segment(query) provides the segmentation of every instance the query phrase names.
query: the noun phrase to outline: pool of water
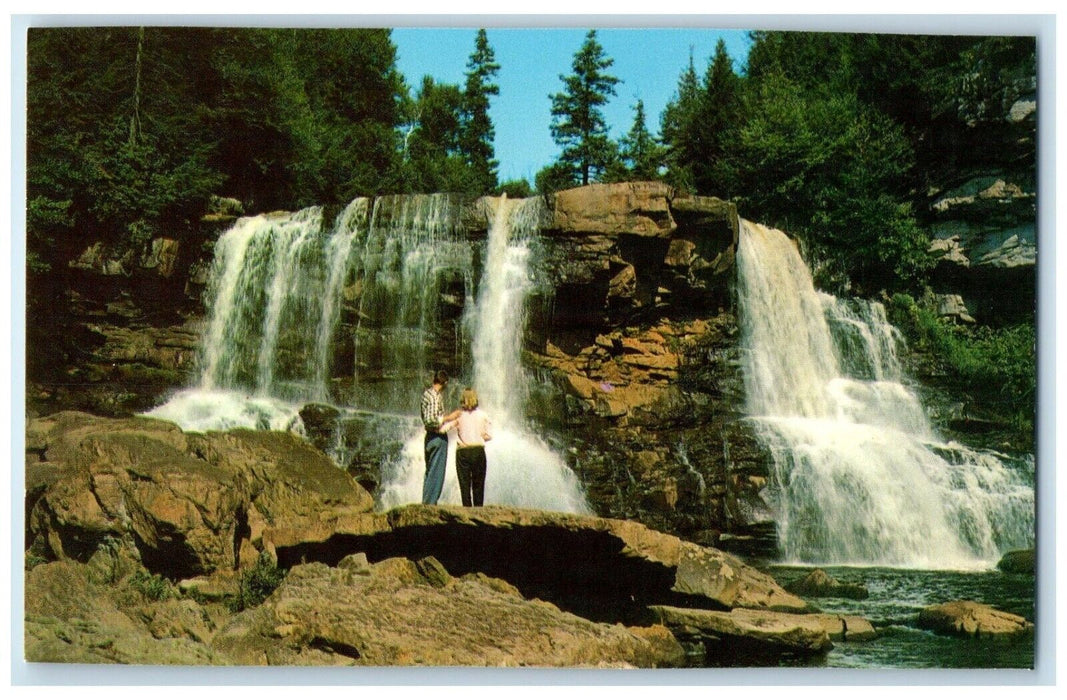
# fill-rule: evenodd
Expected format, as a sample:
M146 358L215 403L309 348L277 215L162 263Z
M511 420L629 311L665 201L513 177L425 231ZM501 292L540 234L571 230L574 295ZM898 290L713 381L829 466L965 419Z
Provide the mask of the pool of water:
M1034 634L1009 639L948 637L920 629L917 624L918 612L925 607L955 600L973 600L1035 621L1035 576L1028 574L1011 574L998 571L941 571L847 567L819 567L841 582L863 582L870 592L866 600L835 598L808 598L809 603L825 612L860 615L870 621L879 633L878 639L866 642L834 642L834 648L825 656L802 664L836 668L899 669L939 668L951 669L970 668L1033 668L1035 649ZM807 575L815 567L773 566L768 571L784 586Z

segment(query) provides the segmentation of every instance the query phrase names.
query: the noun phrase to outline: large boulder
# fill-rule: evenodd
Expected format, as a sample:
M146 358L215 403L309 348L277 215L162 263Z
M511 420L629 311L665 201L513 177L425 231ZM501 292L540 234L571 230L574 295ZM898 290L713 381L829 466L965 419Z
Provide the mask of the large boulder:
M371 510L373 498L318 450L291 433L239 430L228 433L187 434L168 422L145 418L107 419L68 412L30 421L27 427L27 537L35 552L44 557L86 560L106 538L132 538L147 568L178 579L255 562L262 532L269 527L306 528L312 523Z
M349 557L333 568L321 563L294 566L278 589L260 607L242 613L216 635L211 646L217 652L243 665L495 666L638 667L679 666L685 658L678 643L662 626L639 629L595 623L565 612L548 602L524 599L515 588L502 581L477 574L454 577L432 558L415 561L393 557L369 565L365 558Z
M713 663L717 657L731 657L722 661L727 664L738 656L748 656L753 659L788 655L809 656L824 654L833 647L829 634L823 622L814 616L782 613L762 610L737 609L728 612L692 609L656 605L651 607L659 622L679 635L699 638L704 644L709 663Z
M925 608L919 613L918 624L922 628L946 635L968 637L1009 636L1032 633L1034 629L1034 624L1020 616L998 610L990 606L973 601L965 601L950 602Z
M814 597L832 597L858 599L867 599L868 591L865 585L856 583L847 582L843 583L830 576L824 570L816 569L803 578L786 586L786 590L799 596Z
M1031 549L1010 551L1004 554L997 564L997 569L1009 573L1034 574L1036 562L1036 552L1032 547Z
M508 581L529 597L539 597L592 620L635 622L645 618L648 604L692 605L720 609L742 607L799 612L807 610L807 603L783 590L773 579L726 552L690 543L630 521L497 506L472 509L463 507L410 505L384 513L363 513L301 527L274 527L263 532L263 544L284 568L305 560L335 564L350 553L363 552L373 561L398 556L416 560L432 555L454 574L481 573Z

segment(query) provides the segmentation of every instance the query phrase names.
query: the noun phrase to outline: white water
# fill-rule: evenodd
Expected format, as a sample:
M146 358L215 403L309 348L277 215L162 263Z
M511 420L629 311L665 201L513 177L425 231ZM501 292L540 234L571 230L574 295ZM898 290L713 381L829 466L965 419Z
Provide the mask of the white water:
M529 236L536 231L541 200L496 201L476 303L471 303L474 269L472 244L459 235L460 212L456 201L443 194L377 198L368 220L368 199L356 199L327 227L317 206L291 215L244 218L219 238L206 296L209 313L201 354L199 385L181 392L146 415L173 421L188 430L224 430L237 427L304 431L298 412L307 401L328 402L391 416L387 422L407 438L402 454L382 466L382 484L378 499L383 508L420 501L424 469L423 432L416 416L420 395L434 367L428 351L446 330L457 336L456 357L468 369L453 381L453 401L464 384L474 384L494 422L494 438L487 446L489 470L485 502L570 512L590 512L579 482L556 453L523 426L527 380L519 363L527 297L531 290ZM349 391L342 393L329 383L343 370L334 359L335 345L346 339L355 350ZM441 298L450 292L466 307L464 318L446 322L437 317ZM460 503L451 450L442 503ZM338 337L345 304L351 317L349 338ZM396 415L411 415L407 423Z
M496 212L490 227L483 273L475 306L469 309L464 322L471 337L473 386L478 393L480 405L491 417L493 439L487 443L486 505L508 505L566 512L591 513L580 484L573 472L541 439L525 430L523 408L527 381L520 363L521 344L526 318L526 297L534 289L528 265L531 255L528 238L536 229L541 203L539 199L510 201L504 198L496 202ZM414 425L401 458L384 471L379 500L384 508L420 501L424 470L422 426ZM445 482L440 504L461 504L455 469L455 437L451 435Z
M1033 464L1028 460L1012 466L1008 458L940 441L915 394L906 386L895 354L899 338L878 303L844 302L814 289L811 277L794 244L781 232L743 221L738 258L738 298L743 337L747 411L775 461L767 498L775 508L783 558L793 563L879 565L932 569L988 568L1006 550L1034 545Z

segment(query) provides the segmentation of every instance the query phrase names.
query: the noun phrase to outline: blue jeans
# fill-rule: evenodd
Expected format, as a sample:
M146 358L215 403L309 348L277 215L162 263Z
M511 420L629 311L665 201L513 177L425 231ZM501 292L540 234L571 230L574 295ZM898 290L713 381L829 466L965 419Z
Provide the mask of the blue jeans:
M442 491L445 475L448 445L447 434L426 432L424 445L425 451L426 471L424 479L422 498L422 504L436 505Z

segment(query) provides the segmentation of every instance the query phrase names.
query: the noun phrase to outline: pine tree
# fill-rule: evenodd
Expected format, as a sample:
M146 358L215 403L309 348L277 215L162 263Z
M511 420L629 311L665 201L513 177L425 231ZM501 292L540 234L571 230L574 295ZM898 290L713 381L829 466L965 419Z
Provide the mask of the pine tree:
M491 81L501 66L495 62L494 52L488 41L485 29L479 29L476 37L475 48L468 61L465 86L463 95L464 105L460 137L460 151L466 159L471 172L470 190L481 195L492 191L497 187L497 162L494 158L494 128L489 116L489 96L499 95L499 87Z
M634 122L629 132L621 141L621 156L628 168L628 174L630 178L641 180L653 180L659 178L659 170L662 158L662 149L647 128L643 101L638 100L634 108L635 112Z
M691 139L694 149L691 163L694 188L698 193L724 196L731 183L725 161L726 150L735 124L740 123L739 77L733 72L732 61L726 49L725 40L719 39L713 57L709 63L698 101Z
M596 40L596 30L590 30L580 50L576 53L572 64L573 74L567 76L559 75L565 86L565 91L550 96L552 103L552 122L550 127L553 138L562 149L558 163L573 170L583 186L604 172L617 152L614 143L609 139L607 125L600 109L615 92L614 87L620 80L604 72L615 62L606 56L602 47Z
M695 186L692 165L696 157L696 147L694 141L699 108L700 86L692 55L690 54L689 66L680 76L676 95L667 105L661 117L661 135L665 150L664 160L667 166L667 181L678 189L689 190Z

